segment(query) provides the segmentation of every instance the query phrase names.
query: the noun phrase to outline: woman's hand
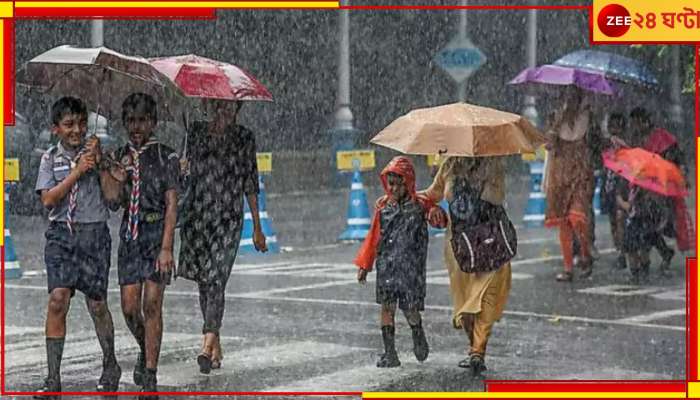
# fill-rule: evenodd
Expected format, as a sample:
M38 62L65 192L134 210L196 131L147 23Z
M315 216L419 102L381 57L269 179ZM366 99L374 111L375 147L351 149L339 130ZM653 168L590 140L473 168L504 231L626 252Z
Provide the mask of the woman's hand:
M368 272L367 270L360 268L359 270L358 268L357 277L358 281L360 284L364 284L366 283L366 279Z
M436 228L440 228L441 229L447 227L447 216L446 212L442 208L438 206L434 206L429 210L428 217L428 221L430 225Z
M181 175L186 176L190 174L190 168L189 161L184 158L179 160L179 163Z
M261 227L257 227L254 229L253 238L253 243L256 250L261 252L265 252L267 251L266 238L262 231Z

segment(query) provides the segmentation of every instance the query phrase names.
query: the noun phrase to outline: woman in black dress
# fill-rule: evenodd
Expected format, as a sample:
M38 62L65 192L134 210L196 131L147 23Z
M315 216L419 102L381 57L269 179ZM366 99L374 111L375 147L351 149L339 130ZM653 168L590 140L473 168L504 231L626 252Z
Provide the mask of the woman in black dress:
M200 294L199 298L203 319L203 346L197 358L201 373L209 373L211 369L220 367L222 358L219 334L224 312L226 285L235 260L240 240L244 216L243 194L245 194L252 216L254 227L253 242L256 250L265 252L267 248L258 213L257 196L259 191L254 134L249 130L235 123L242 103L211 100L205 100L204 105L210 118L208 122L199 121L193 124L190 130L189 160L182 166L189 171L189 182L190 198L182 210L185 216L181 229L181 245L177 275L197 282Z

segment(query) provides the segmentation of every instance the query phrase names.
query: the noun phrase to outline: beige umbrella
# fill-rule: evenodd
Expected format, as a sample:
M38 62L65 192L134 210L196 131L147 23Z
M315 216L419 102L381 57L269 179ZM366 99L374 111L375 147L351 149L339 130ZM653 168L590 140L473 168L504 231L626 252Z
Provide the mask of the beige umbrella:
M491 156L530 153L534 153L537 147L545 142L545 137L522 116L493 109L464 103L455 103L434 107L414 110L394 121L373 138L370 142L408 154L416 154L423 155L440 154L456 156Z

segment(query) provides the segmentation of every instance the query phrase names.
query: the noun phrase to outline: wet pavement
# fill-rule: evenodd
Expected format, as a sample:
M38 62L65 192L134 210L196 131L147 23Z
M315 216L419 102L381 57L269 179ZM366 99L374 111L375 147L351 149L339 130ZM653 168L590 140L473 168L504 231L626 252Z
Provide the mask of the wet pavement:
M207 376L199 374L195 359L201 345L201 322L195 284L178 278L166 291L164 318L165 328L159 374L161 391L483 391L483 380L472 378L456 365L465 355L466 337L451 327L447 273L442 262L443 237L431 238L428 262L428 285L424 323L431 348L429 359L420 365L413 357L410 330L402 316L397 318L397 346L402 367L380 371L373 365L382 349L378 307L374 301L374 273L370 273L367 285L358 285L351 261L359 245L339 244L303 248L277 255L240 256L227 289L227 307L222 335L224 353L223 368ZM486 379L685 379L685 270L680 254L674 259L672 279L656 278L658 258L654 253L651 284L640 286L627 285L627 271L615 270L606 219L600 218L597 225L598 247L603 253L591 278L562 284L553 280L561 265L556 231L519 228L519 253L513 264L513 287L504 317L494 328L487 353ZM41 260L44 239L38 224L15 219L13 235L22 259L26 277L6 283L6 390L25 391L39 387L46 369L43 330L47 286ZM80 293L73 300L62 368L64 390L92 391L101 367L100 350ZM117 356L124 372L120 391L137 391L130 377L138 350L121 317L116 271L113 267L109 303L115 319Z

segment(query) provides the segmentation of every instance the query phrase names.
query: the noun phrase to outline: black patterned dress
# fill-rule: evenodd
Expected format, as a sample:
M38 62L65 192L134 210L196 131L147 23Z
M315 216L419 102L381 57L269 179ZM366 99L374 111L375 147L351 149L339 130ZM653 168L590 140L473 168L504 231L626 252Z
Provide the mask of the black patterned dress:
M228 126L224 135L217 137L207 134L207 123L195 123L190 133L189 157L190 165L190 199L183 209L185 217L181 230L181 245L176 276L180 276L197 282L201 284L225 286L234 263L240 240L244 216L243 194L258 194L259 190L255 143L253 132L237 124Z

